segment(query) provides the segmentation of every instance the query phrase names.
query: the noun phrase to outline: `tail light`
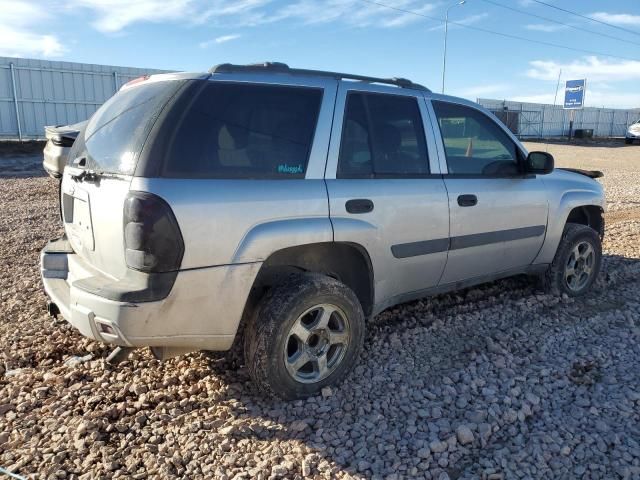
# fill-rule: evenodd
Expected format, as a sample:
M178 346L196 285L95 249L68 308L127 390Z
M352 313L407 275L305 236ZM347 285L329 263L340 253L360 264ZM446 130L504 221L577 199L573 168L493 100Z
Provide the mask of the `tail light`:
M54 145L64 147L71 147L76 139L64 136L55 136L51 138L51 141Z
M124 236L126 264L130 268L145 272L166 272L178 270L181 263L184 251L184 242L176 219L169 205L161 198L151 193L132 191L127 194L124 205Z

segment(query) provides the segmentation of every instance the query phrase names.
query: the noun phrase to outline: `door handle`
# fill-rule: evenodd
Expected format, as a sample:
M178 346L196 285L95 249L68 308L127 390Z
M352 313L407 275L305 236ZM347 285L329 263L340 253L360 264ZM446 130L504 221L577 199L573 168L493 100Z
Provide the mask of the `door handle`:
M463 207L467 207L474 206L477 204L478 200L476 195L470 194L464 194L466 195L462 195L458 196L457 201L459 206Z
M347 213L356 214L368 213L374 210L374 205L372 201L368 199L354 199L346 201L345 206Z

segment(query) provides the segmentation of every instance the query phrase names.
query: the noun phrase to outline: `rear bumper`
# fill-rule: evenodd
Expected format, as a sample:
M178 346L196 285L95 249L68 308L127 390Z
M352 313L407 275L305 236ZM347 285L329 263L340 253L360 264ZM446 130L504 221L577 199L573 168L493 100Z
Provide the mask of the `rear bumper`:
M147 346L187 348L191 349L226 350L231 347L254 279L260 267L260 263L213 267L179 272L169 294L163 300L143 302L117 301L87 290L86 285L114 282L94 273L87 277L87 270L82 268L82 260L69 249L66 241L51 242L41 253L41 275L46 293L64 318L86 337L110 344L135 347Z

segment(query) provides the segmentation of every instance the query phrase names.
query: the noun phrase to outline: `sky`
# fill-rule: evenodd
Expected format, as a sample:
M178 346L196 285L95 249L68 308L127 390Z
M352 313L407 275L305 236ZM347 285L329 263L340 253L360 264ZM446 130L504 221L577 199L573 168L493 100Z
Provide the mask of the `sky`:
M455 0L7 0L0 0L0 56L9 56L188 71L205 71L214 64L280 61L296 67L348 72L383 77L405 77L440 92L441 85L445 11L450 10L445 93L473 99L488 98L553 103L560 69L562 80L587 78L586 105L627 108L640 107L640 0L544 0L545 5L536 0L468 0L462 6ZM606 25L558 10L566 9L611 25ZM533 43L512 37L520 37L544 43Z

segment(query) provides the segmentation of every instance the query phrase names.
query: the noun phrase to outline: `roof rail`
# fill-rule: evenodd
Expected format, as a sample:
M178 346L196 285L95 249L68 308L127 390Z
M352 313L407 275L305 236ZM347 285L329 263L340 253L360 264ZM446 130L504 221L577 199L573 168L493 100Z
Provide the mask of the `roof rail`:
M293 75L319 76L328 77L336 79L344 79L355 80L373 83L377 83L393 85L403 88L408 88L432 92L428 88L404 78L381 78L335 72L305 69L290 68L287 64L279 62L264 62L264 63L241 65L226 63L215 65L209 69L209 73L241 73L245 72L258 73L270 72L273 73L285 73Z

